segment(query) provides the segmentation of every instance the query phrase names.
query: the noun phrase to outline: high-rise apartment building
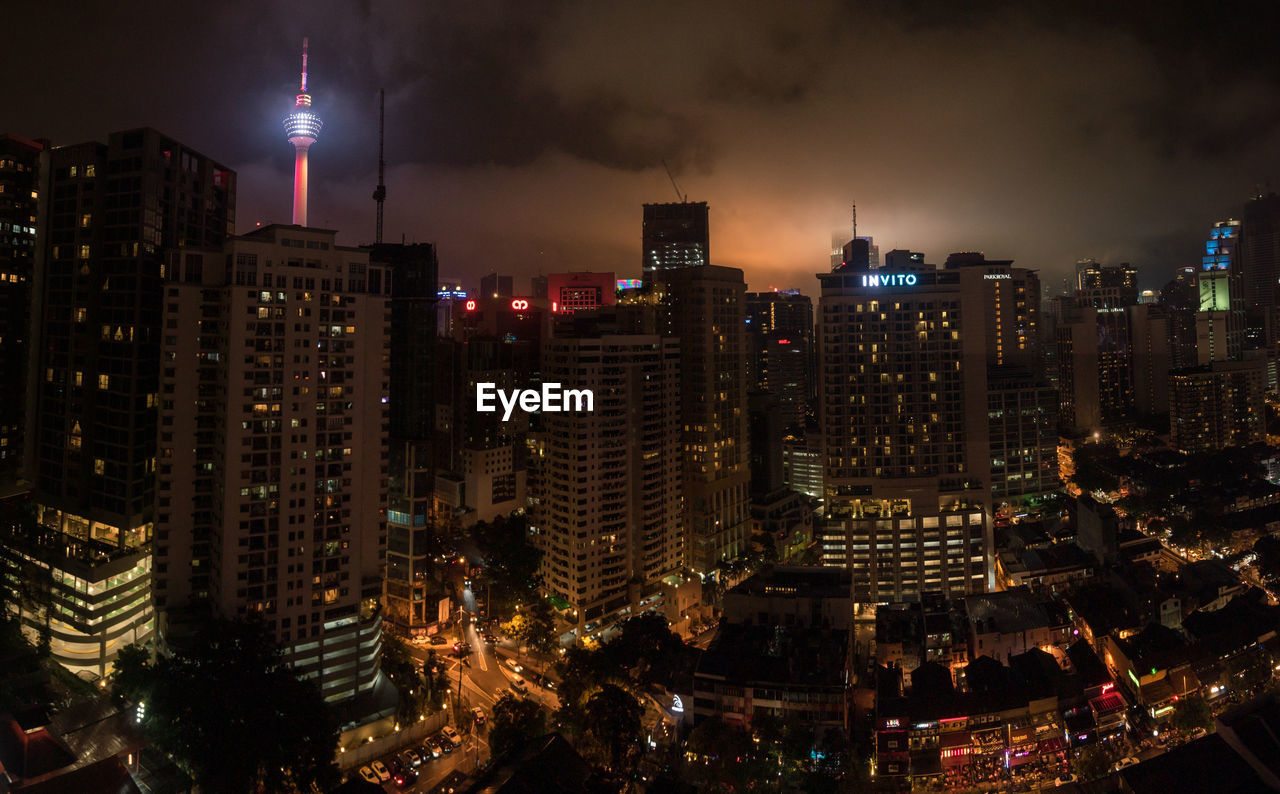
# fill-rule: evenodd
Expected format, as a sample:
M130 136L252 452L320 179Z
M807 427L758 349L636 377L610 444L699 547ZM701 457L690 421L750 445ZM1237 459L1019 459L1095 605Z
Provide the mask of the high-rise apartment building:
M1171 446L1186 452L1218 450L1227 447L1261 442L1265 436L1265 416L1266 362L1263 356L1252 356L1239 361L1215 361L1207 365L1176 370L1170 376Z
M679 338L682 379L680 397L684 474L684 493L687 566L697 573L705 575L715 570L721 560L732 558L744 551L750 532L749 514L748 383L745 290L742 270L710 265L669 270L653 274L658 280L667 333Z
M0 136L0 494L16 485L21 473L25 433L25 414L29 345L32 272L36 256L36 228L39 194L38 178L40 153L44 148L43 144L8 134Z
M707 202L681 202L643 205L642 259L642 271L648 277L650 273L709 265L709 211Z
M591 411L542 412L537 431L531 435L530 530L532 543L543 552L541 571L544 590L567 601L580 625L656 591L664 578L677 574L684 564L685 538L682 528L680 413L681 346L676 339L653 334L621 334L603 327L598 332L547 339L543 350L545 383L560 383L562 390L590 390L594 400Z
M384 568L387 544L388 421L392 268L370 265L370 250L337 246L333 231L274 224L229 240L219 256L184 250L171 256L163 289L155 559L155 601L165 642L181 642L186 618L210 614L226 617L259 616L272 628L286 658L301 675L314 677L328 701L346 701L375 686L379 673Z
M749 363L753 389L771 392L778 398L784 427L803 433L816 392L816 348L813 342L813 309L811 299L794 290L746 294L746 301L748 338L750 343Z
M40 205L32 299L35 332L30 359L32 407L27 413L27 460L40 533L36 537L7 539L3 552L19 575L38 583L44 601L24 609L24 622L32 629L48 629L53 657L72 670L105 675L118 649L153 632L151 545L155 520L158 410L163 397L160 385L164 284L172 258L181 250L193 257L207 256L211 270L221 267L220 249L234 225L235 173L151 128L110 134L107 143L87 143L48 150L41 155Z

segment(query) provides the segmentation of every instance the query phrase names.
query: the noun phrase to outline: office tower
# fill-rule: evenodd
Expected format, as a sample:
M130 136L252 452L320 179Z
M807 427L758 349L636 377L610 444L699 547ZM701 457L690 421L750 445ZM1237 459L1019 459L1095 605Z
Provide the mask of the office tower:
M1169 414L1169 373L1174 367L1174 341L1175 320L1174 313L1167 306L1159 304L1138 304L1127 309L1132 340L1132 375L1134 408L1138 414L1151 418Z
M562 390L590 390L594 397L591 411L543 411L537 431L532 436L529 531L533 544L543 552L540 568L544 590L568 602L579 625L632 603L657 590L663 578L678 573L684 561L684 536L682 532L680 413L681 346L678 340L653 334L620 334L602 326L595 331L579 325L572 336L549 338L544 345L544 383L559 383Z
M748 393L749 422L750 480L749 495L754 499L767 496L783 488L785 484L782 447L784 435L781 402L776 394L765 391L753 391Z
M295 149L295 174L293 190L293 207L292 222L296 225L307 226L308 170L308 158L309 148L316 140L322 127L322 119L311 109L312 101L307 88L307 39L304 37L303 46L300 92L296 96L294 110L284 118L284 126L288 139Z
M744 550L749 531L748 489L750 480L748 438L748 382L745 293L742 270L716 266L701 266L662 271L657 275L667 332L679 338L682 381L680 398L684 471L685 518L687 566L703 576L717 569L720 560L736 557Z
M801 437L789 435L783 437L783 468L786 487L793 491L818 499L824 497L825 458L821 432L810 432Z
M1132 361L1133 352L1128 309L1138 303L1137 273L1130 265L1104 266L1089 261L1079 265L1078 287L1074 303L1058 326L1057 346L1059 373L1060 419L1065 425L1088 432L1129 419L1134 405Z
M479 296L483 298L509 298L514 296L514 278L510 276L500 275L496 273L491 273L481 278Z
M811 299L794 290L746 294L748 340L750 344L748 362L751 367L752 388L774 393L781 402L782 419L786 427L798 432L804 431L812 403L816 396L816 348L813 342L813 311Z
M994 483L991 461L998 449L1037 451L996 473L1002 481L1001 497L1039 490L1046 477L1046 423L1034 413L1044 410L1044 384L1029 370L1036 357L1033 299L1040 292L1033 272L973 256L955 256L942 271L818 274L822 287L818 323L827 516L823 530L823 563L851 566L855 599L862 601L900 600L933 591L956 595L991 587L991 515ZM995 412L1017 413L995 422Z
M217 258L185 250L171 259L164 294L155 580L162 638L180 643L187 618L210 614L231 618L255 615L270 625L285 657L302 676L314 677L327 701L346 701L375 686L379 673L387 505L390 296L394 294L392 269L371 265L369 250L337 246L335 232L275 224L229 240Z
M1198 359L1196 333L1196 314L1199 310L1200 300L1196 268L1184 267L1177 270L1174 278L1160 290L1159 304L1168 316L1171 366L1177 368L1197 365Z
M1229 220L1215 223L1206 242L1200 270L1196 275L1198 299L1195 316L1197 363L1201 365L1215 361L1238 360L1244 351L1245 319L1243 288L1236 248L1240 225L1239 221Z
M647 280L651 273L709 265L711 261L709 254L709 211L707 202L682 202L643 205L642 270Z
M1274 314L1271 310L1277 305L1277 286L1280 281L1280 195L1271 194L1254 196L1245 203L1241 223L1238 251L1243 281L1243 295L1245 307L1250 315L1249 325L1256 331L1266 330L1266 341L1270 343L1275 340Z
M17 486L23 463L27 395L32 271L36 256L36 228L39 194L38 178L40 153L44 148L43 144L8 134L0 136L0 494L5 494Z
M220 268L220 248L234 225L235 173L152 129L139 129L111 134L106 144L88 143L47 150L41 154L40 204L32 300L31 409L27 414L27 477L31 482L40 535L28 538L9 537L3 551L18 571L48 597L47 603L25 606L23 620L33 631L47 628L53 657L72 671L105 676L119 647L148 638L154 627L151 590L158 403L163 399L159 379L164 281L171 257L181 250L208 255L211 269Z
M1241 361L1216 361L1202 366L1177 370L1170 374L1170 401L1171 445L1175 448L1187 452L1218 450L1231 446L1246 445L1263 441L1266 433L1265 420L1266 358L1260 355L1251 355Z
M390 274L391 286L387 543L385 604L388 622L406 636L425 634L428 626L441 620L439 605L449 594L433 563L442 546L433 529L434 474L438 465L435 384L440 369L437 362L436 305L441 293L437 286L438 263L434 247L429 244L398 245L380 244L369 249L370 265Z
M572 313L576 311L591 310L616 304L617 298L617 282L612 271L608 272L584 272L554 273L544 277L545 283L544 293L541 298L549 301L552 313Z

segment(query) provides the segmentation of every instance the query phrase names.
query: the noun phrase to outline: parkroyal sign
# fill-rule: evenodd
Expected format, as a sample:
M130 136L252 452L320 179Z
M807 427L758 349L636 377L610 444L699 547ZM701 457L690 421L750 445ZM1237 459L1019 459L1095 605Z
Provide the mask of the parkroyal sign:
M495 382L476 383L476 411L484 413L496 412L500 402L503 412L503 421L509 421L516 407L526 412L593 412L594 394L590 389L575 389L563 390L560 383L543 383L540 390L530 389L503 390L497 388Z
M863 275L861 278L861 285L865 287L913 286L918 283L918 275L911 273L905 274L877 274Z

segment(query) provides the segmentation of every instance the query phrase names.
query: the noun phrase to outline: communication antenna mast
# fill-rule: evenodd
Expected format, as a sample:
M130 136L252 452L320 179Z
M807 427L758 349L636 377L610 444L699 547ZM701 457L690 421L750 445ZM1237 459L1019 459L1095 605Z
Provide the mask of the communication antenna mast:
M856 206L856 202L851 204L852 221L852 225L853 239L857 240L857 227Z
M384 154L385 108L385 90L380 90L379 127L378 184L373 194L373 198L376 203L376 220L375 243L381 243L383 238L384 201L386 196L386 188L384 182L385 165Z
M677 195L678 200L682 203L687 203L687 194L682 194L671 171L664 158L662 162L665 170Z

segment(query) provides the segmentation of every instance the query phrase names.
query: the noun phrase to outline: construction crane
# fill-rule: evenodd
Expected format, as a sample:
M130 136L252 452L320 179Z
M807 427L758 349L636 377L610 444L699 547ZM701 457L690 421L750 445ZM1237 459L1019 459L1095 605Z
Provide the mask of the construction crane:
M384 148L385 118L385 90L380 90L379 127L378 184L372 196L376 203L376 220L375 243L381 243L383 238L384 202L386 195L386 188L384 182L385 171Z
M682 203L687 203L687 194L682 194L670 169L665 160L663 158L662 163L666 172L677 195L678 200Z

